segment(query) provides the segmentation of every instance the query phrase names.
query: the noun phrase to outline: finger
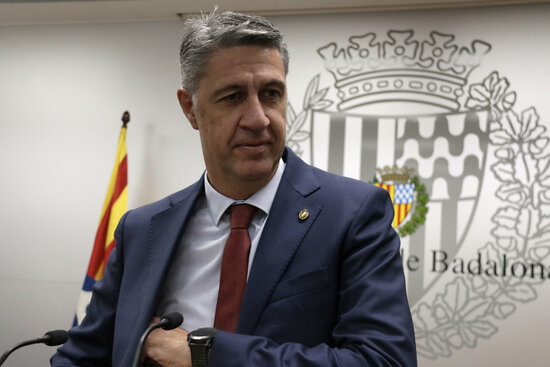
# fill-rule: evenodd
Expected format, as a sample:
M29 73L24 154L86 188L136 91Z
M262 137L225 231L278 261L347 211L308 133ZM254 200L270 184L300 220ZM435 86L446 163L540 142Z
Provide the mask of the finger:
M155 361L148 358L146 358L143 363L145 367L162 367L161 365L155 362Z

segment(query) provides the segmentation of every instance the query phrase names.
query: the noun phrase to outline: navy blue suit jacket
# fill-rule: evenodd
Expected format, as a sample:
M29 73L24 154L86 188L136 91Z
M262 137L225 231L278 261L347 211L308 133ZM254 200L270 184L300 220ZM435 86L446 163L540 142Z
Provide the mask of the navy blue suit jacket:
M307 165L287 148L283 157L286 167L254 258L244 296L236 333L219 332L214 341L209 367L340 366L417 366L413 327L405 291L405 284L399 252L400 241L392 227L393 211L390 197L385 191L362 182L334 175ZM138 341L154 314L160 290L186 224L197 198L203 194L203 178L195 184L162 200L125 213L116 231L116 249L110 257L103 280L96 284L87 315L81 325L70 330L70 339L52 358L53 366L131 366ZM310 211L307 219L299 220L298 213L303 209Z

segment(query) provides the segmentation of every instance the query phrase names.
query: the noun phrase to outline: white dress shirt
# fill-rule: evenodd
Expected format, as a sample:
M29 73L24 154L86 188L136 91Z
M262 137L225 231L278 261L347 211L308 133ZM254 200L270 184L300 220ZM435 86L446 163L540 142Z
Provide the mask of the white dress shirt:
M220 273L224 246L230 231L230 218L226 210L233 204L249 204L258 208L249 226L249 233L251 240L251 246L248 265L249 273L258 244L286 164L281 159L275 174L268 184L246 200L235 200L218 193L205 178L205 196L201 197L196 205L182 236L181 242L177 250L163 288L157 310L157 316L161 316L170 312L179 311L184 317L184 321L181 327L187 331L191 331L201 327L213 327L216 305L219 287Z

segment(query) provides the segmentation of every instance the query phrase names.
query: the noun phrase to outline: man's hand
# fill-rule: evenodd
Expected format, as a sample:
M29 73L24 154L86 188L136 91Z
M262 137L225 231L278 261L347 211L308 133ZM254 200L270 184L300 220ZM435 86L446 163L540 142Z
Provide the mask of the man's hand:
M172 330L155 329L148 337L144 346L142 357L146 360L151 360L164 367L191 367L191 361L190 350L188 346L187 338L188 332L180 328L176 328ZM160 318L156 317L150 322L153 323L160 321Z

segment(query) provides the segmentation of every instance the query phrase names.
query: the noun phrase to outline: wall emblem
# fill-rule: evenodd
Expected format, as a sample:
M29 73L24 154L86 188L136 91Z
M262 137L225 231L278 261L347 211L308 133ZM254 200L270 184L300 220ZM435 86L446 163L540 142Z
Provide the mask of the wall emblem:
M373 184L385 189L389 193L394 205L394 217L393 226L398 232L401 237L413 234L418 226L424 224L428 209L427 205L429 198L426 192L425 185L421 184L418 176L412 176L413 170L406 167L399 167L396 165L377 168L378 175L374 179Z
M411 205L394 223L401 235L408 290L416 331L418 353L427 360L448 357L457 349L476 346L480 339L489 338L498 331L498 323L513 314L519 304L537 299L536 286L549 279L550 231L550 157L546 131L533 107L519 113L514 110L516 94L509 91L509 82L495 71L480 81L470 81L469 76L491 49L490 43L475 39L470 45L457 45L454 35L433 31L424 39L416 37L413 30L390 30L385 34L369 33L350 37L346 46L329 43L317 49L326 67L334 86L321 88L321 74L314 76L306 89L302 108L297 112L289 102L287 113L287 144L306 160L323 169L369 182L375 176L377 167L397 167L415 173L407 182L393 182L393 191L399 186L415 193L417 209L420 196L424 208L418 214ZM492 191L501 204L491 210L493 227L476 237L487 238L477 243L466 243L488 174L499 183ZM470 258L458 257L461 249L474 249L476 254Z

